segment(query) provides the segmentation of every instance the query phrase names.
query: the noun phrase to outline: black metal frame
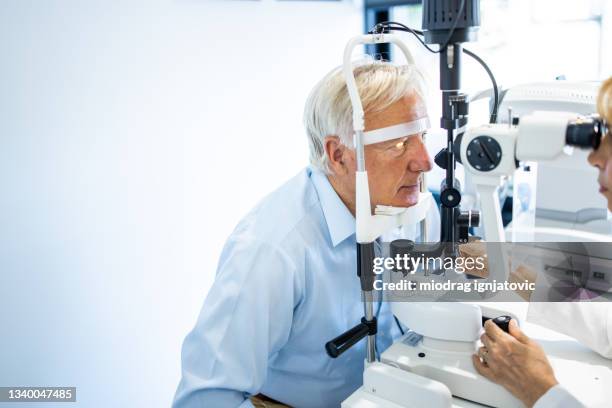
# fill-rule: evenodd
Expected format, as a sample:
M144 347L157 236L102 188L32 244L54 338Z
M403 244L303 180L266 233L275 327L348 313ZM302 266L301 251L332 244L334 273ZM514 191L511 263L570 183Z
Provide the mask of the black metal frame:
M378 7L384 7L388 8L394 6L402 5L421 4L423 0L365 0L364 5L365 8Z
M365 0L364 5L364 33L366 33L375 25L382 22L390 20L390 9L395 6L421 4L423 0ZM386 44L366 45L366 53L378 59L391 60L392 53L390 44Z

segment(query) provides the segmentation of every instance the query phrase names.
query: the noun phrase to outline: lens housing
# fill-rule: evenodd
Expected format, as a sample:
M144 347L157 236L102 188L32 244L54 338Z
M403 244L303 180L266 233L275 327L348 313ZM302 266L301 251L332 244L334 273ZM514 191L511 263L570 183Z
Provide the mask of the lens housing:
M600 118L595 116L593 117L583 117L570 121L566 129L566 144L572 146L590 149L597 149L605 132L605 122Z

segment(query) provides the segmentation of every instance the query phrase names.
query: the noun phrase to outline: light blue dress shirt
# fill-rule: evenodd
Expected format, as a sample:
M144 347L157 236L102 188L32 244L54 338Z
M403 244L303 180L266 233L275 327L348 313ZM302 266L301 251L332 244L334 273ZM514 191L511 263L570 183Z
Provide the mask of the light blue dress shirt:
M335 359L329 358L324 347L325 343L360 322L363 312L360 286L356 271L355 219L340 199L324 174L313 168L308 167L263 200L241 221L228 239L220 258L216 278L204 303L195 327L185 339L182 350L182 378L177 389L173 406L179 408L212 407L252 407L248 397L260 393L291 406L300 407L336 407L362 384L365 353L365 339ZM378 315L377 350L382 353L399 334L387 303L382 303Z

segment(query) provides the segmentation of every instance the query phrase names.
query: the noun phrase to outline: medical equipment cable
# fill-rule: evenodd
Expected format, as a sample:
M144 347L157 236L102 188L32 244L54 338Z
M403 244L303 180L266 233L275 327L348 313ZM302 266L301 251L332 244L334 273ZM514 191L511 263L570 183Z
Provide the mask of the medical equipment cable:
M379 314L381 309L382 303L382 295L379 296L379 297L376 314L375 315L377 320L379 318ZM377 346L377 342L376 341L374 345L376 357L377 362L378 361L380 361L380 355Z
M403 335L405 334L397 317L394 314L394 318L398 328L402 336Z
M494 96L493 109L490 116L490 124L496 123L498 111L499 103L499 91L497 83L494 76L492 72L485 62L479 57L474 53L464 48L463 47L463 52L474 59L484 68L488 75L492 83Z
M413 29L401 23L391 21L387 21L376 24L368 33L372 34L384 32L385 29L412 33L422 45L429 51L433 53L440 53L448 44L448 42L437 50L430 48L421 37L424 35L423 31ZM475 60L485 69L492 83L494 100L491 114L490 115L490 123L495 123L497 119L499 100L499 89L493 73L485 62L473 52L463 48L462 51ZM451 28L453 32L455 27Z
M438 53L444 48L440 47L437 51L431 48L424 42L424 40L420 37L424 35L422 31L413 29L401 23L390 21L387 21L376 24L367 34L378 34L383 33L385 29L389 30L393 30L407 32L412 33L417 39L426 49L432 53ZM392 24L397 25L397 27L391 26Z
M400 23L389 21L376 24L372 30L370 30L369 34L379 33L378 31L374 31L377 27L380 28L390 24L396 24L412 33L417 37L424 47L428 49L431 53L439 53L447 47L450 43L452 37L459 22L459 18L455 18L455 19L447 37L443 44L436 50L431 49L423 40L418 37L416 31ZM457 15L461 15L463 13L465 5L465 0L462 0L460 7L458 11ZM386 28L392 29L396 29L398 28L388 27ZM422 35L422 31L418 33Z

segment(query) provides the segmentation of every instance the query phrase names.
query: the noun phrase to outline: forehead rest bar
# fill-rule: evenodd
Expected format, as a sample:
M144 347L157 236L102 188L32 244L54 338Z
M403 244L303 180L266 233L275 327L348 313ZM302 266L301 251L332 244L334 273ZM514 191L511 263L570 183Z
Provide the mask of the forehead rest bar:
M383 142L424 132L430 128L430 124L428 116L412 121L403 123L383 128L381 128L369 131L363 133L363 144L365 145Z

